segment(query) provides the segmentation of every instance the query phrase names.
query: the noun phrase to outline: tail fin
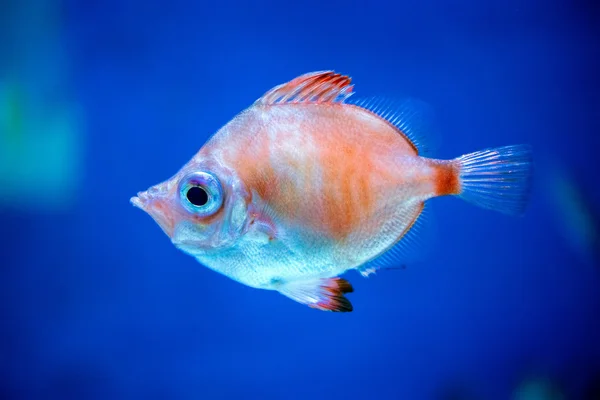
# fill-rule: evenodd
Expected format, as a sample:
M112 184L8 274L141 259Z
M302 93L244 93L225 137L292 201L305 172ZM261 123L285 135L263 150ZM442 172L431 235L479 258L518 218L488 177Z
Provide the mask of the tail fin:
M461 156L455 160L459 168L459 177L461 188L459 196L465 200L481 207L512 215L519 215L523 213L526 207L531 185L533 165L530 146L524 145L514 145L484 150Z

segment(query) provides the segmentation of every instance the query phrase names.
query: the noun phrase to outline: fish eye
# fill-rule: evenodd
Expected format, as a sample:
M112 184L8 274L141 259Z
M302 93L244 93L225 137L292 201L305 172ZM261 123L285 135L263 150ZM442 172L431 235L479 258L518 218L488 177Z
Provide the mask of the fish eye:
M180 182L180 199L184 207L191 213L201 216L210 216L219 210L223 202L223 193L221 185L219 181L213 174L206 172L195 172L183 178Z
M205 189L199 186L192 186L187 190L186 197L187 199L192 205L200 207L205 205L209 201L208 195Z

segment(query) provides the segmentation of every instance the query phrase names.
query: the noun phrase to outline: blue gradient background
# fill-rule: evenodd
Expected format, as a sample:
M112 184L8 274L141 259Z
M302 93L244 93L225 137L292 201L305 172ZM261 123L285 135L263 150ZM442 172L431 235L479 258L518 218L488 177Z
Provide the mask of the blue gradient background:
M509 399L519 383L529 376L545 376L557 382L569 399L582 399L600 368L600 269L582 262L564 239L540 180L552 161L568 166L592 203L598 205L600 105L599 14L592 2L542 1L460 2L319 2L210 2L70 1L61 5L62 46L67 55L70 89L84 114L82 178L70 208L56 213L6 207L0 213L1 254L0 285L0 396L4 399L412 399ZM527 215L518 219L479 209L452 197L430 201L438 238L427 263L398 271L384 271L367 280L351 272L353 314L330 314L307 309L275 293L248 288L208 270L173 247L152 219L129 204L131 195L167 178L187 162L211 134L271 87L308 71L330 69L353 76L358 96L417 97L432 106L442 144L437 156L445 159L490 146L530 143L536 152L536 183Z

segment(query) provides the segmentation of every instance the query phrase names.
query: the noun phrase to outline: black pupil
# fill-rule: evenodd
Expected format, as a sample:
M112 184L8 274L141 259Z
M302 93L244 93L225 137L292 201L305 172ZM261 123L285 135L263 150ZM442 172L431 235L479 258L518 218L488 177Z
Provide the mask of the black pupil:
M201 187L195 186L190 188L187 192L186 197L190 203L196 206L203 206L207 204L208 200L208 195L206 191Z

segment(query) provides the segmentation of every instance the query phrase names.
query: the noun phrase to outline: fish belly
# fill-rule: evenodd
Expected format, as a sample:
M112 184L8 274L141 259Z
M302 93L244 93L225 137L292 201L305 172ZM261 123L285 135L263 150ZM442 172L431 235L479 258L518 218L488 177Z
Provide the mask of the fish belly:
M339 275L347 269L347 264L336 258L336 244L321 235L316 235L306 231L302 232L296 227L288 229L279 225L278 237L269 241L261 232L247 232L235 246L214 254L206 254L202 253L194 255L200 263L236 281L252 287L267 289L271 289L280 283L316 277L330 277Z

